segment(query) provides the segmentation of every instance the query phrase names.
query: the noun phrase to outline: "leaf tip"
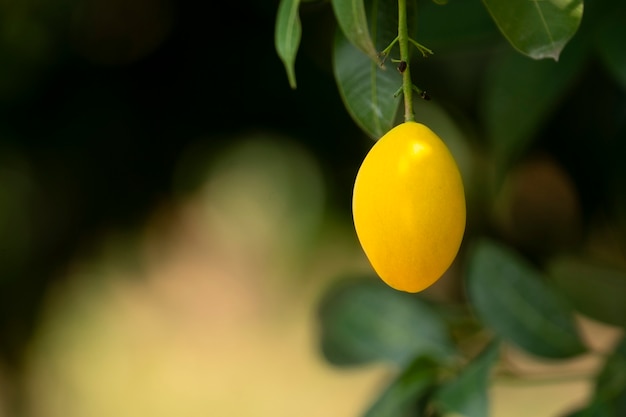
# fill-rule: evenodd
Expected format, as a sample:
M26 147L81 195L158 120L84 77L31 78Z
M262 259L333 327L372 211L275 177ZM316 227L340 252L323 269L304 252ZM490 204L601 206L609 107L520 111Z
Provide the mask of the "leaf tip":
M295 74L294 75L293 71L289 71L287 75L288 77L289 84L292 90L298 89L297 88L297 86Z
M542 53L530 54L529 56L534 59L537 60L547 59L551 59L555 62L559 61L561 49L558 50L546 51Z

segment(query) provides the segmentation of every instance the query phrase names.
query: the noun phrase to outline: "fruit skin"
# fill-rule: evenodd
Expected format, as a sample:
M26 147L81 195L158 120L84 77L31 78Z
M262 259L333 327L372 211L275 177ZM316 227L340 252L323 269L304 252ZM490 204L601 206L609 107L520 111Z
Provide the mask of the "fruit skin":
M464 234L466 221L466 208L463 184L456 162L447 147L435 133L421 123L405 122L393 128L374 145L366 156L356 176L353 194L353 218L356 232L362 247L372 266L382 280L395 289L412 293L422 291L438 280L450 266L457 254Z

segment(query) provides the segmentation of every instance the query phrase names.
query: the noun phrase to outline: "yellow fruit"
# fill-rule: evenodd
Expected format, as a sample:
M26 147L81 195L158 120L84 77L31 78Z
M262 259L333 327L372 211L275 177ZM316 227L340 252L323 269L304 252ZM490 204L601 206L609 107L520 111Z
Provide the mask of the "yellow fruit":
M456 162L446 146L437 135L424 125L414 122L406 122L395 127L382 137L371 149L365 158L356 177L353 194L353 218L357 235L362 247L372 266L382 280L395 289L408 292L418 292L430 286L442 276L452 263L458 251L464 234L466 219L466 208L463 184Z

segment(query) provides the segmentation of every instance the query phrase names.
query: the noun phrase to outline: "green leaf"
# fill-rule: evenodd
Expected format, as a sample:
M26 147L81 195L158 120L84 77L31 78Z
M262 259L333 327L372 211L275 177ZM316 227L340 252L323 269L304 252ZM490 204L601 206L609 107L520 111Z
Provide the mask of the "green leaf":
M302 31L299 13L299 8L300 0L281 0L279 5L275 28L275 47L277 52L285 67L291 88L296 88L295 65L295 61L301 38Z
M383 393L374 403L365 414L364 417L398 417L408 415L415 416L416 414L410 409L419 401L420 397L425 396L434 385L436 381L437 369L436 364L427 358L421 357L417 357L404 371L395 381L393 381Z
M555 284L578 311L594 319L626 328L626 305L624 301L626 292L626 271L581 259L570 257L562 257L554 260L548 265L548 274Z
M393 290L376 278L371 280L352 280L341 283L327 294L320 306L321 341L324 354L331 363L342 365L358 364L380 360L384 360L404 365L417 355L428 355L439 359L446 358L455 352L443 319L425 302L414 296Z
M401 87L402 81L400 74L389 65L383 68L378 65L350 43L341 32L337 30L333 51L333 65L334 73L340 94L346 108L353 119L362 130L374 139L378 139L393 127L401 100L393 94ZM396 37L397 29L396 3L392 0L367 0L365 4L367 8L371 30L375 44L378 50L382 50Z
M605 65L614 78L619 82L623 89L626 89L626 56L623 43L626 38L626 5L622 2L615 2L616 10L614 10L602 19L597 35L597 50Z
M495 342L490 345L472 362L464 368L456 378L446 383L439 389L435 395L435 401L443 410L449 413L453 413L467 417L485 417L489 415L488 387L490 372L499 355L499 343Z
M482 0L499 29L513 47L523 54L535 59L552 58L557 61L562 50L576 32L582 20L583 0Z
M475 245L471 254L468 271L468 293L473 306L479 318L502 338L535 355L551 358L568 358L585 352L585 348L578 333L570 306L543 279L539 273L516 254L493 242L483 239Z
M489 414L489 399L487 393L489 382L489 374L491 369L498 358L500 345L497 341L490 344L481 354L462 370L456 378L449 382L441 386L435 395L435 400L440 407L446 412L453 413L467 417L487 417Z
M626 337L622 337L621 341L616 347L613 353L607 360L597 379L594 397L599 400L607 402L613 401L626 393Z
M589 405L583 409L571 414L567 417L616 417L626 415L626 337L623 337L609 357L597 377L592 399Z
M561 62L529 60L513 51L507 51L493 62L487 70L482 113L484 117L488 138L500 173L530 145L542 126L549 118L583 68L583 61L587 51L587 44L575 43L564 53Z
M364 0L332 0L332 4L335 16L340 27L344 35L349 42L361 51L367 55L375 62L379 63L378 55L368 29L368 24L364 4Z

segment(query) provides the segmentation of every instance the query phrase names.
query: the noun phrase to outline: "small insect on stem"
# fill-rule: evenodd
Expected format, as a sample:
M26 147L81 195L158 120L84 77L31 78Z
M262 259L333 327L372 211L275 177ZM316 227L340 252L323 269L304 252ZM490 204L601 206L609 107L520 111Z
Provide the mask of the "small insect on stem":
M427 101L431 100L431 96L425 91L414 85L412 85L412 89L419 94L421 98Z
M408 66L406 61L400 61L397 67L397 69L400 73L404 73L406 71L407 67Z

